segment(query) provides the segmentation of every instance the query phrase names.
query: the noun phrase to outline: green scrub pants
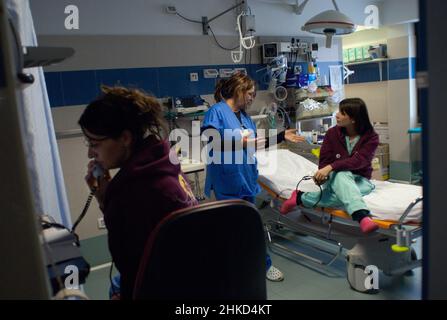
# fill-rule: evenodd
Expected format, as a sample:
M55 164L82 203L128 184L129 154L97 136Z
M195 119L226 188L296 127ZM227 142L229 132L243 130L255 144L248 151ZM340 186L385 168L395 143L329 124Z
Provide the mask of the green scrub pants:
M375 187L369 180L361 176L356 175L349 171L341 171L337 172L331 172L329 176L329 180L322 186L323 194L317 206L320 207L342 208L350 215L355 212L362 209L369 210L362 197L369 194ZM301 196L301 200L304 206L311 209L317 202L320 197L320 191L315 192L306 192Z

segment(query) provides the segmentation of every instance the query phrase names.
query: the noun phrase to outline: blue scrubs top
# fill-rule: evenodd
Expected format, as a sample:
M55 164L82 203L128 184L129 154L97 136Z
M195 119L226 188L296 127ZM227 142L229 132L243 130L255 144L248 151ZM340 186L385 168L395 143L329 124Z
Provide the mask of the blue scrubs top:
M207 168L205 184L205 193L209 198L211 194L211 190L213 190L217 200L234 199L245 199L249 201L253 201L255 196L261 191L260 187L257 182L258 178L257 162L255 156L255 148L236 148L240 150L218 152L218 150L213 150L209 155L216 159L221 159L220 163L211 163L207 164ZM227 128L227 133L234 132L233 140L240 140L243 130L251 130L253 139L256 135L256 125L252 120L245 112L241 111L241 122L237 117L229 105L224 102L219 102L211 107L206 113L201 129L213 128L217 130L222 138L227 140L230 138L224 134ZM230 163L224 163L224 160L231 160Z

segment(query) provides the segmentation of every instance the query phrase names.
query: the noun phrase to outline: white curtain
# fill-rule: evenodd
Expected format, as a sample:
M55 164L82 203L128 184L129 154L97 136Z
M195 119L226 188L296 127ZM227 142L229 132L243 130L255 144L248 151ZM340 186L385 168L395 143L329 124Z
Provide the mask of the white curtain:
M34 197L36 212L52 216L58 222L71 228L71 221L58 149L55 134L45 80L42 67L25 69L25 73L32 73L35 79L34 83L21 91L21 98L24 106L23 121L25 125L23 129L25 138L27 161ZM9 13L16 27L23 46L38 46L30 8L28 0L8 0L7 4Z

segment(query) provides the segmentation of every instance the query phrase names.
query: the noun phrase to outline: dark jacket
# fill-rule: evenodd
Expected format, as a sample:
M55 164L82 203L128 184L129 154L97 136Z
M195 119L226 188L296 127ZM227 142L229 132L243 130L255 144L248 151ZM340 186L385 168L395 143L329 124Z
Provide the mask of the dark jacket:
M144 246L151 232L162 219L169 213L179 209L197 204L189 186L183 176L179 164L175 165L170 162L169 155L169 144L165 141L159 141L150 135L135 152L131 158L125 163L111 181L106 191L103 209L106 226L108 230L108 245L113 260L121 275L121 299L131 299L135 280Z
M319 168L322 168L330 164L334 171L350 171L355 174L360 175L370 180L373 169L371 163L379 142L378 134L372 129L363 134L353 148L351 156L349 155L346 144L345 135L341 127L335 126L327 131L320 152Z

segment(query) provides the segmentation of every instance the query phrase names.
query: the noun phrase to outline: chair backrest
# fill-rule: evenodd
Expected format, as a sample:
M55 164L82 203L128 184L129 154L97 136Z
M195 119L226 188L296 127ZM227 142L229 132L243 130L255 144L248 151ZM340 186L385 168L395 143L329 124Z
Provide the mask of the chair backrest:
M189 208L176 211L167 216L157 227L147 241L137 277L133 295L134 299L181 300L190 299L213 300L236 299L266 299L266 251L263 225L258 211L255 206L245 201L239 200L229 200L208 203Z

